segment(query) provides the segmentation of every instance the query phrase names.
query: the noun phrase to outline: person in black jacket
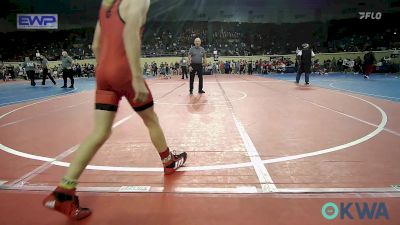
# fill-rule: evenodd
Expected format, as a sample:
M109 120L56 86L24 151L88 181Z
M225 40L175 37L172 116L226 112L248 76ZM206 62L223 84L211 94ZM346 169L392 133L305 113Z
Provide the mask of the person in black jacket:
M305 84L308 85L309 85L309 76L311 72L312 60L313 57L315 57L315 55L313 51L309 48L309 44L305 43L303 44L302 45L302 50L298 50L296 51L298 60L299 60L299 67L298 72L296 78L296 84L298 84L300 80L300 78L303 73L305 73Z

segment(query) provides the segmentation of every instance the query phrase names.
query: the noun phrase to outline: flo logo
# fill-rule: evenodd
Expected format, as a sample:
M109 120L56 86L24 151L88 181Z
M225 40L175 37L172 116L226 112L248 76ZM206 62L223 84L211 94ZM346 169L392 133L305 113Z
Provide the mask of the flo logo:
M328 220L333 220L339 217L342 221L347 219L352 220L356 219L363 220L379 220L384 219L389 220L389 213L386 206L384 202L375 202L370 204L368 203L357 203L359 202L354 203L350 202L351 203L346 203L342 202L339 206L334 203L330 202L323 205L321 212L324 218Z
M360 18L361 19L365 19L380 20L382 17L382 13L380 12L359 12Z

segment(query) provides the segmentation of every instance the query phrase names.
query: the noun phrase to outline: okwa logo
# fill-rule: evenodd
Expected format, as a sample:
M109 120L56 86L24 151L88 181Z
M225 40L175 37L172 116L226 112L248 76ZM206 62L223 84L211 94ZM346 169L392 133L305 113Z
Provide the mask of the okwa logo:
M367 19L380 20L382 17L382 13L380 12L359 12L360 18L361 19Z
M378 220L389 219L389 213L385 203L381 202L366 203L352 202L347 203L341 202L339 206L334 203L330 202L323 205L321 212L324 218L328 220L333 220L339 217L341 221L342 220Z

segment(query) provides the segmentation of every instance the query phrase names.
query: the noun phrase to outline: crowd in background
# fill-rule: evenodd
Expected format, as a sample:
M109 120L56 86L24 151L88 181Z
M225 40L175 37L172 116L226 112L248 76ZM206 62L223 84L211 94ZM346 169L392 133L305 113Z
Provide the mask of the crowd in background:
M216 50L223 56L242 56L284 54L292 54L295 49L305 42L309 43L315 53L330 52L345 52L377 50L386 50L398 47L399 39L397 28L387 28L374 27L374 29L366 29L360 26L358 21L345 21L332 23L313 22L292 24L273 24L226 22L168 22L151 25L155 30L148 29L143 38L142 53L144 57L177 56L184 54L191 46L195 37L200 37L203 42L203 47L209 52ZM3 57L2 61L11 61L15 62L22 61L26 55L32 54L38 50L47 57L50 61L59 59L62 50L66 50L72 58L77 59L93 58L93 53L91 49L91 44L93 37L94 28L56 31L17 32L5 33L0 35L0 53Z
M22 63L18 64L5 64L2 62L0 62L0 76L3 81L9 80L22 79L28 80L28 76L26 71ZM87 64L73 63L72 69L74 77L95 77L95 64ZM62 72L61 63L48 68L50 73L55 79L62 78ZM43 69L40 62L40 58L35 60L33 60L35 68L35 76L34 74L35 79L42 78L43 73Z
M293 73L297 71L298 67L298 62L282 56L277 56L267 59L260 59L256 60L242 59L238 58L233 60L220 60L208 62L209 63L203 67L205 74L258 74L281 73ZM332 72L336 72L362 74L363 72L364 59L360 56L355 59L348 59L340 57L333 57L332 59L328 59L321 61L317 59L313 60L312 71L318 74L326 74ZM157 77L169 78L173 75L182 75L182 61L187 58L183 57L181 62L170 63L166 62L158 63L154 61L150 63L144 63L143 70L143 75ZM15 65L11 64L4 64L0 61L0 75L3 80L21 78L28 79L22 64ZM380 59L375 59L376 72L394 73L399 72L399 66L395 64L389 55ZM74 77L95 77L95 65L91 64L82 64L74 62L72 68ZM60 64L49 67L49 71L53 77L58 78L62 77L62 72ZM38 58L35 64L35 77L40 78L43 70Z
M290 24L250 23L230 22L161 22L152 24L144 34L142 45L142 57L150 57L187 56L187 51L193 44L193 40L197 37L202 38L202 45L211 58L215 50L219 56L236 56L237 60L212 62L203 69L208 73L229 73L242 74L281 72L293 72L297 67L296 61L292 61L284 58L261 59L252 61L245 60L244 56L263 55L280 55L295 54L295 49L305 42L309 43L315 53L354 52L361 52L375 50L382 50L399 49L399 37L397 28L389 24L381 27L379 23L366 26L361 20L342 20L338 21L294 23ZM94 30L93 28L69 30L28 32L24 31L5 33L0 34L0 62L23 62L26 56L31 56L38 52L46 56L49 61L59 60L64 49L75 60L90 59L94 58L91 46ZM361 72L362 58L354 60L337 57L321 62L315 59L313 69L319 73L334 72ZM153 63L145 65L144 74L149 76L178 74L180 70L180 63L164 63L157 65ZM1 65L0 72L12 79L25 74L21 65ZM73 69L75 76L94 76L94 66L76 64ZM383 69L388 72L394 72L398 69L389 58L378 59L376 63L377 69ZM60 77L60 67L49 68L53 76ZM41 69L39 65L36 69L36 75L40 74ZM371 25L375 29L368 29Z

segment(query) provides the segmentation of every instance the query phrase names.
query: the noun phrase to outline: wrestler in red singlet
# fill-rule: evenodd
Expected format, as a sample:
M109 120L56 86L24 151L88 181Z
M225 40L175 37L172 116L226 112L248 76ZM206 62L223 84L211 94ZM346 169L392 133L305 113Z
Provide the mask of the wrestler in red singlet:
M76 221L87 217L91 214L91 210L80 206L79 199L76 193L79 178L95 154L110 136L119 102L124 95L133 108L142 119L149 132L151 142L159 154L165 175L171 175L186 162L187 152L178 153L174 151L170 151L153 105L153 100L149 89L141 73L140 64L140 31L143 36L143 24L150 4L150 0L103 0L100 12L99 21L96 26L93 42L93 51L96 57L97 65L97 80L95 120L95 127L79 146L66 173L55 190L46 197L42 203L45 207L59 212ZM122 19L126 18L126 25ZM119 15L121 10L123 16Z
M128 101L135 111L141 111L145 110L153 105L153 99L150 91L146 83L146 86L149 92L148 99L144 102L139 103L133 102L134 96L134 91L132 87L132 75L125 49L123 37L124 27L124 22L119 13L119 5L122 0L116 0L113 6L108 11L103 5L101 8L99 14L99 19L101 30L101 35L100 44L101 52L96 71L97 90L96 91L96 109L112 111L117 111L118 105L122 95L126 97ZM144 29L142 26L142 33Z

